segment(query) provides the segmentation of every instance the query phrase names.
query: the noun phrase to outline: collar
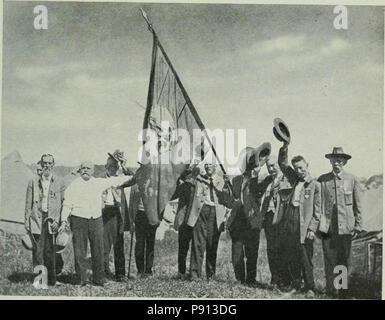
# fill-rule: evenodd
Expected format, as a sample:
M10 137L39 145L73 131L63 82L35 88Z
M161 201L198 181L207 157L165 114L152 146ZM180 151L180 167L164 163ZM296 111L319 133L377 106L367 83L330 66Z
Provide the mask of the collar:
M45 176L43 175L41 175L40 179L42 182L45 181L52 181L54 180L52 172L48 177L49 178L45 178Z
M332 174L336 179L341 180L344 174L344 171L342 171L338 174L333 171L332 170Z
M310 174L308 174L306 178L302 181L303 180L298 179L298 182L302 182L307 184L311 182L312 180L312 178Z

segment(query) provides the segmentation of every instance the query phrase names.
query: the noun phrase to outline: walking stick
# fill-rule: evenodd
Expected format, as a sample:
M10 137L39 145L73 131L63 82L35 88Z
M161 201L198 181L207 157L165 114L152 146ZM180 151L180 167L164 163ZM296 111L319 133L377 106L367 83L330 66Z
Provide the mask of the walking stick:
M128 273L128 278L130 278L131 261L133 247L134 231L132 231L131 234L130 247L129 256Z

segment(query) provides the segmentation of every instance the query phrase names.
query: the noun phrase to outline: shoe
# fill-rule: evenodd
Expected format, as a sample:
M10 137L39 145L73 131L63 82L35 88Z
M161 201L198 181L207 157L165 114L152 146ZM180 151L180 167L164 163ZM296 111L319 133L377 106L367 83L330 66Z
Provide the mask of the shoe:
M249 280L251 281L246 281L246 285L252 288L259 288L260 286L260 284L255 280Z
M290 295L296 293L297 291L297 289L291 285L288 286L279 288L281 289L280 290L286 294L286 295Z
M56 281L54 286L61 286L64 284L62 282Z
M96 286L104 287L104 285L108 282L105 280L102 280L98 281L93 281L93 285Z
M178 273L175 277L175 279L180 280L185 280L187 279L187 275L183 273L178 272Z
M193 273L192 275L191 273L190 281L199 281L199 278L197 274Z
M114 280L115 278L114 274L109 271L105 271L105 277L109 280Z
M315 292L312 290L308 290L305 295L305 298L308 299L314 299L315 297Z
M117 283L118 282L126 282L127 280L126 276L124 275L116 275L115 279Z

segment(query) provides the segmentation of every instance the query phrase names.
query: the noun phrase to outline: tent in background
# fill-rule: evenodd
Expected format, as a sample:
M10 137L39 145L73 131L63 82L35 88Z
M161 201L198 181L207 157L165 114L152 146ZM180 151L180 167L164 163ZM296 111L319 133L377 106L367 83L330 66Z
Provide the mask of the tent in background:
M29 180L34 177L34 173L29 168L23 161L19 152L15 150L3 158L1 165L1 184L0 213L0 228L11 233L24 233L24 223L25 201L26 191Z

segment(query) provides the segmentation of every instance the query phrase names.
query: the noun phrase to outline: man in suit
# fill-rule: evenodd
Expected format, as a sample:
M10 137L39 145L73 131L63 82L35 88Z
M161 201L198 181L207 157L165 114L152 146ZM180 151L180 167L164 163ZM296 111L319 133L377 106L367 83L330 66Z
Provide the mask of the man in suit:
M41 156L40 164L42 168L41 175L30 180L28 184L26 196L25 223L25 228L32 238L33 247L32 251L33 261L33 266L43 265L47 268L48 276L48 285L60 284L56 279L56 275L60 273L63 266L63 261L60 254L56 254L56 250L54 241L57 233L65 228L66 224L61 218L61 211L65 187L62 180L52 172L55 163L53 155L45 154Z
M187 212L191 209L192 199L193 199L195 190L193 181L200 173L199 167L195 164L184 171L178 180L176 191L170 200L178 199L178 205L174 222L174 229L178 231L178 273L177 278L184 280L187 278L186 271L186 260L192 238L193 228L187 224L188 216Z
M347 292L344 288L337 290L333 284L335 277L334 268L338 265L344 266L350 270L351 246L352 241L362 229L362 204L360 183L355 176L345 171L344 167L351 156L345 153L341 147L334 147L332 152L324 156L331 161L332 171L320 176L318 180L321 184L322 188L322 212L319 230L322 235L322 240L324 255L326 282L327 293L333 297L338 295L342 298L346 296Z
M252 177L253 169L257 176L267 158L270 153L271 147L269 143L265 143L260 148L254 148L248 147L242 151L239 157L239 166L242 173L232 179L233 193L227 192L226 203L231 210L226 226L230 234L232 241L232 262L236 279L242 283L254 287L258 286L256 279L257 262L258 256L260 233L262 227L263 219L260 208L260 202L257 201L257 191L256 186L258 181L258 177ZM246 257L246 267L244 260Z
M139 277L147 277L153 274L152 270L154 261L154 256L155 236L158 225L151 225L146 214L142 196L137 185L132 188L130 195L129 208L129 216L134 217L135 233L136 239L134 253L135 251L135 259L137 270Z
M257 185L257 197L261 199L261 211L264 219L263 224L266 240L268 262L271 274L271 286L289 285L287 278L286 267L283 263L282 257L284 253L282 249L282 236L284 235L284 231L282 227L282 223L283 214L288 202L291 191L291 186L287 179L282 173L279 167L277 159L275 156L270 155L266 162L266 166L269 174L264 180Z
M124 190L112 186L103 191L102 198L102 214L104 229L104 270L107 278L112 279L113 277L109 267L109 258L112 246L114 251L115 279L120 282L125 280L125 266L124 243L124 231L127 209L125 198ZM106 173L105 178L118 176L119 163L121 164L122 170L124 175L132 175L132 172L126 168L123 152L116 150L113 154L109 154L105 167L106 169Z
M319 182L312 178L308 170L308 164L302 156L297 156L291 159L292 167L288 164L288 147L289 143L285 141L280 149L278 162L283 173L293 187L289 202L284 214L284 226L285 234L284 241L285 259L288 266L291 281L291 285L289 289L293 292L301 288L302 277L304 279L306 296L310 298L314 296L315 285L314 280L312 259L313 255L313 243L315 238L315 234L318 229L321 209L321 187Z
M224 180L216 174L216 165L211 163L204 163L204 173L196 170L185 180L185 183L190 184L192 193L188 202L184 218L185 226L192 228L191 243L190 274L193 281L201 279L202 271L203 258L206 251L206 276L207 280L212 279L215 274L216 266L217 251L220 234L223 227L225 208L223 204L223 196L222 191L224 184Z

